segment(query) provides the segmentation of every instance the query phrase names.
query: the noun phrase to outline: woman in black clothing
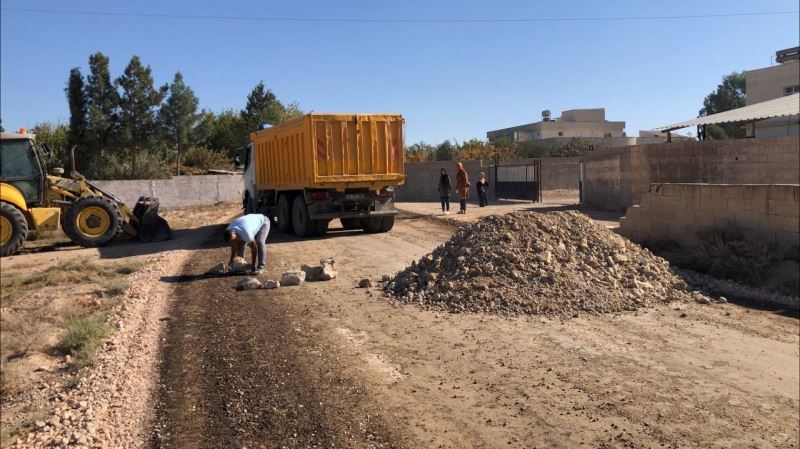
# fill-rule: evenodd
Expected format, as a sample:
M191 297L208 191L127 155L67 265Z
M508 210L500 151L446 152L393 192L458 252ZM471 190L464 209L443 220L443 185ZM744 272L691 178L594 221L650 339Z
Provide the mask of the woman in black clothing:
M488 183L483 172L481 172L479 179L476 184L477 191L479 200L479 206L482 207L488 205Z
M439 194L441 201L442 212L445 214L449 214L449 199L451 188L451 181L449 176L444 168L442 168L438 186L437 190Z

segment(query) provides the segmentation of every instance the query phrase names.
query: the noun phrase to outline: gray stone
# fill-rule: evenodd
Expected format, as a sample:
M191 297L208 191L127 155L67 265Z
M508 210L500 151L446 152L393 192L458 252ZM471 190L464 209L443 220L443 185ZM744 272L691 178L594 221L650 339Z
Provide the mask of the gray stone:
M336 270L335 261L332 257L320 260L320 266L314 266L304 265L300 268L306 275L306 280L311 281L327 281L335 278L338 274Z
M280 282L279 282L275 280L267 280L262 284L261 288L264 289L275 289L280 287Z
M306 278L306 273L303 271L290 271L283 274L280 280L280 285L285 286L294 286L302 284Z
M261 288L261 282L257 278L251 277L241 279L236 286L236 290L242 291L245 290L249 290Z
M212 268L208 270L208 274L215 275L221 275L226 273L227 267L225 263L224 262L220 262L212 267Z

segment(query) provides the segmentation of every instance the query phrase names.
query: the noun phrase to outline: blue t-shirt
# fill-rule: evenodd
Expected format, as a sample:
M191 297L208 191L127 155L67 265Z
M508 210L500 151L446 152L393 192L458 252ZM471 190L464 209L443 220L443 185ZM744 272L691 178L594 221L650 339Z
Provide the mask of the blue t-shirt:
M234 220L225 230L233 230L242 241L248 242L254 240L255 236L264 224L267 223L267 217L262 214L248 214Z

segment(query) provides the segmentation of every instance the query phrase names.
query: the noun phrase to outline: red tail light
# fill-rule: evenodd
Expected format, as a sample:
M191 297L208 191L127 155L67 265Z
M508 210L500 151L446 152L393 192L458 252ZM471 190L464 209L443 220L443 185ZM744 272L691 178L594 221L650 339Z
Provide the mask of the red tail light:
M382 190L377 194L381 197L384 197L391 198L394 196L394 192L392 188L387 188Z
M328 199L330 195L327 191L314 191L310 193L311 198L317 200L323 200Z

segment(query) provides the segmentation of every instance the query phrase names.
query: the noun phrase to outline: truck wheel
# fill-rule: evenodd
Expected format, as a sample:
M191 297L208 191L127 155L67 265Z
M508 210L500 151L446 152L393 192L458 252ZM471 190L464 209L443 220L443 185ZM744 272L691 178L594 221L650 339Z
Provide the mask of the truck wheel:
M342 227L346 230L353 230L362 228L361 221L359 218L340 218L340 223L341 221Z
M384 216L382 219L382 224L380 230L381 234L389 231L393 228L395 221L395 216L391 215L389 216Z
M376 233L381 232L382 224L383 222L382 217L378 216L379 217L374 217L366 218L362 219L362 226L363 230L367 233Z
M79 199L66 211L67 217L64 223L64 232L72 241L84 247L98 247L106 245L118 235L121 230L123 219L118 206L108 198L102 197L84 197Z
M16 254L22 247L28 232L28 226L25 218L21 211L14 206L4 202L0 202L0 256L8 256Z
M314 234L312 235L318 236L322 236L326 235L330 220L314 220Z
M251 199L249 191L246 191L244 197L243 201L243 205L244 213L247 214L251 214L255 212L252 199Z
M279 198L277 206L277 222L278 230L283 233L288 233L293 230L292 221L292 211L288 195L282 194Z
M297 195L294 200L292 211L292 224L295 235L299 237L308 237L314 234L315 228L314 222L310 218L307 207L305 203L303 195Z

